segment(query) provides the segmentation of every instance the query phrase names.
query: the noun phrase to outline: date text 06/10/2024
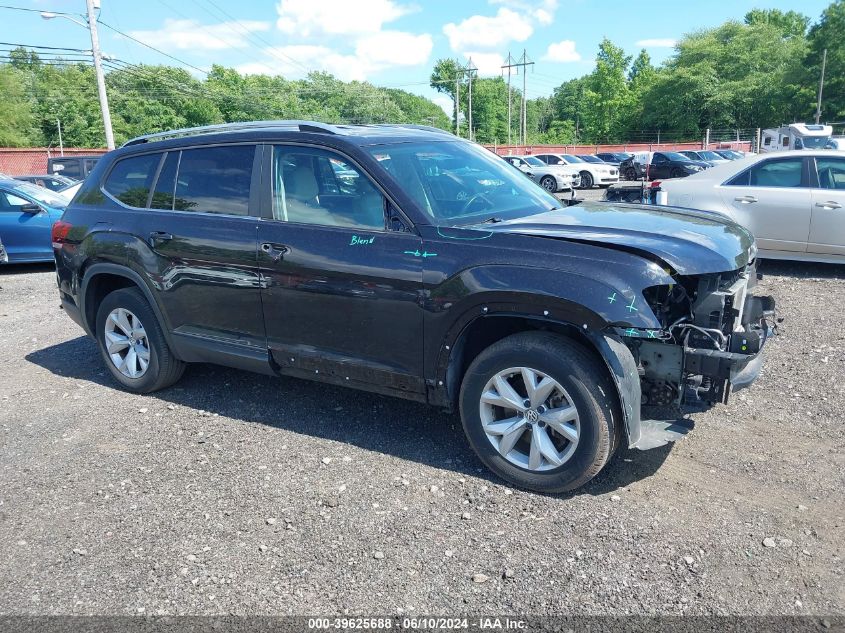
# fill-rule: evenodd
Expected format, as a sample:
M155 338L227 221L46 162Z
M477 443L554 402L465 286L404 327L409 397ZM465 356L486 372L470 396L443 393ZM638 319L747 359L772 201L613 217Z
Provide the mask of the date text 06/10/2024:
M484 617L472 618L458 617L454 618L442 617L426 617L422 616L397 618L383 617L368 618L364 617L340 618L308 618L308 628L312 630L347 629L386 630L394 628L412 630L525 630L528 624L523 620L507 617Z

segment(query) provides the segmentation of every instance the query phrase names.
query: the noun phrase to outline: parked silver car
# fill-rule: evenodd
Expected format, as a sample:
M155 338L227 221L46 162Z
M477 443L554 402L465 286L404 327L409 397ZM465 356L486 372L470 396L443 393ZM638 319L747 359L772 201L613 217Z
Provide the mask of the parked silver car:
M667 192L667 205L713 211L730 218L749 229L756 236L760 256L765 258L845 263L845 152L832 150L808 150L801 152L789 151L756 155L717 166L682 179L665 180L660 184L661 190Z
M502 158L528 175L536 182L549 192L570 191L580 186L581 180L580 172L576 169L563 165L549 165L533 156L515 156L509 155Z

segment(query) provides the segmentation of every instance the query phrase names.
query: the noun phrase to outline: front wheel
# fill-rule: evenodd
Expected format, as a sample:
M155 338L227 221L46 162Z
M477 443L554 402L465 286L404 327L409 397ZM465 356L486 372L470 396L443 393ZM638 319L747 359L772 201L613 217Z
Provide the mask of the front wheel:
M557 191L557 183L555 179L551 176L545 176L540 180L540 185L549 192L553 193Z
M634 181L638 180L638 175L636 169L633 167L627 167L624 172L624 176L625 180L630 181Z
M103 359L112 377L128 390L137 393L149 393L169 386L177 381L183 374L185 365L172 354L153 311L138 288L124 288L115 291L106 296L98 308L96 320L96 336Z
M464 376L460 396L460 409L463 426L469 442L481 460L496 474L512 484L539 492L556 493L578 488L594 477L608 461L618 442L618 404L615 390L604 367L593 353L570 339L546 332L526 332L510 336L490 346L475 359Z
M593 177L591 173L583 170L580 174L581 178L581 182L580 187L585 189L589 189L593 187L594 181Z

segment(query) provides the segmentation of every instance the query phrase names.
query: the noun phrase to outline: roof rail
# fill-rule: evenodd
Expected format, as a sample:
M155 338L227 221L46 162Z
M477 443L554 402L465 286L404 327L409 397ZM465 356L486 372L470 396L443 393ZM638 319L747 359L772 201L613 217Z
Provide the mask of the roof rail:
M398 124L374 124L374 127L383 127L402 128L426 131L434 132L448 135L452 135L452 132L444 129L426 125L410 124L396 123Z
M126 141L121 147L125 147L162 139L184 137L223 132L229 132L272 127L294 129L305 132L317 132L331 134L339 133L338 128L332 125L313 121L287 120L270 120L262 121L237 122L187 128L166 131L139 136Z

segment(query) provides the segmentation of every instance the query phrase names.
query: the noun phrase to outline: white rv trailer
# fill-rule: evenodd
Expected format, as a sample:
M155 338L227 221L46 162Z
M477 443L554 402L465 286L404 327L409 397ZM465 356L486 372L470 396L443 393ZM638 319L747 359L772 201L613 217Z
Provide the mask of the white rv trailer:
M830 140L833 133L832 127L828 125L816 124L795 123L775 128L763 130L760 151L767 152L788 150L819 149L824 148Z

